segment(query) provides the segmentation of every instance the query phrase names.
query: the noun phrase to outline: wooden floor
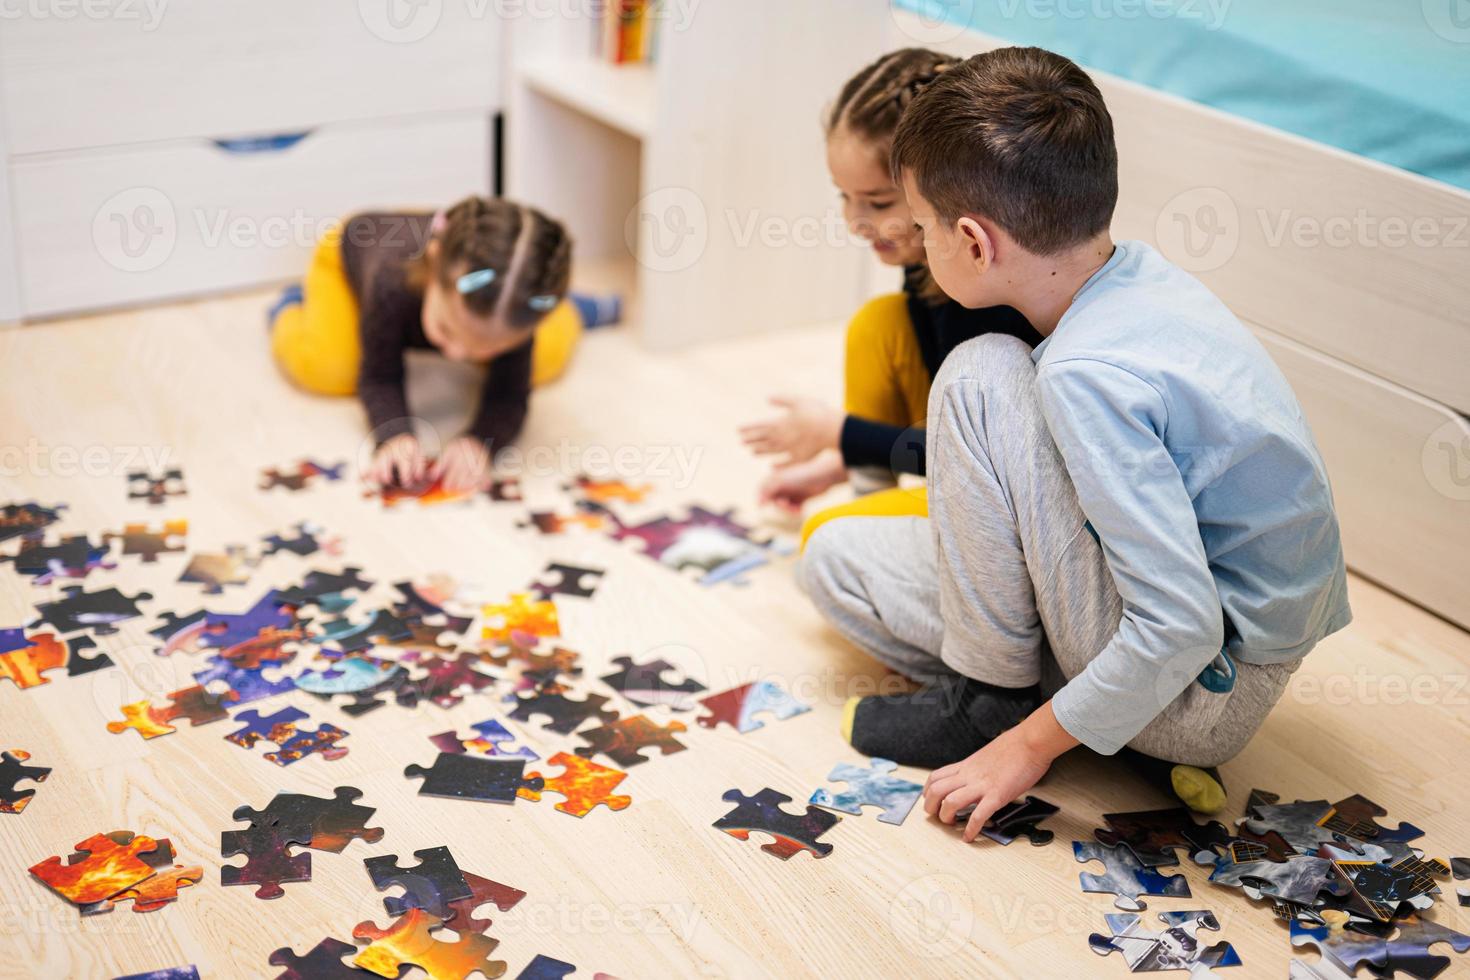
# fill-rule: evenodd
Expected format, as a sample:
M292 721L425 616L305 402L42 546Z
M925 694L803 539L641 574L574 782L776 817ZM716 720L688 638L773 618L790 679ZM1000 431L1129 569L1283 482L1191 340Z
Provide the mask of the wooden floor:
M1069 841L1089 837L1103 813L1169 803L1112 762L1077 753L1058 764L1037 792L1062 807L1051 847L963 845L949 829L913 815L901 828L850 816L826 836L836 850L822 861L803 853L784 863L709 827L727 808L722 793L770 786L804 801L836 762L861 762L836 732L844 697L872 689L882 672L826 629L794 585L789 561L755 572L748 587L703 588L613 542L587 534L545 538L514 528L525 509L509 503L382 512L347 482L294 495L255 489L258 469L304 456L352 458L365 448L357 404L306 397L283 384L267 357L260 293L0 332L0 445L5 451L0 499L68 503L62 531L117 531L125 521L189 518L191 552L248 542L307 518L344 537L346 561L381 584L447 571L485 600L522 588L549 558L606 566L610 571L593 601L561 603L565 643L584 654L591 680L613 656L674 653L714 690L769 674L815 705L813 712L744 736L689 727L686 752L637 766L623 785L634 805L575 819L552 809L555 798L505 807L418 797L403 767L433 760L428 734L502 714L488 695L454 708L387 709L356 720L299 693L282 699L351 731L349 757L280 768L223 740L229 722L148 741L104 729L123 703L186 686L198 663L155 657L149 630L160 612L200 607L198 587L177 584L182 554L146 566L131 558L89 580L154 595L146 614L100 642L121 668L23 691L0 683L0 748L21 747L54 771L25 814L0 818L0 975L97 978L194 963L205 977L274 976L267 954L287 944L302 954L327 935L349 940L355 923L387 920L361 859L447 844L463 868L527 890L528 898L491 927L512 978L539 952L614 976L1124 976L1122 962L1098 960L1086 945L1112 901L1080 892ZM1254 745L1226 768L1235 819L1252 785L1304 800L1362 793L1427 831L1426 850L1440 856L1470 853L1470 637L1366 582L1352 581L1355 624L1320 647ZM553 448L525 477L531 501L559 501L559 468L611 459L635 463L658 488L650 505L675 511L691 501L750 510L762 468L741 451L733 429L779 390L836 396L842 333L833 325L662 357L645 354L625 330L590 336L566 379L537 394L522 447ZM335 785L359 786L386 834L380 844L312 855L314 875L271 902L220 884L220 837L240 804L261 807L280 789L328 794ZM183 861L205 866L205 880L160 913L117 912L84 920L25 870L94 833L120 829L171 839ZM1149 900L1150 910L1213 908L1246 964L1237 977L1284 977L1291 950L1285 929L1238 892L1210 886L1196 867L1185 867L1195 898ZM186 470L190 495L157 510L126 499L124 470L160 450ZM235 609L325 561L275 555L211 606ZM0 626L21 625L57 587L39 587L0 569ZM428 369L415 374L416 406L454 432L444 410L471 379L439 373L430 398ZM1470 913L1451 898L1436 909L1438 922L1470 932ZM530 726L524 739L545 756L575 744ZM1470 955L1447 975L1470 975Z

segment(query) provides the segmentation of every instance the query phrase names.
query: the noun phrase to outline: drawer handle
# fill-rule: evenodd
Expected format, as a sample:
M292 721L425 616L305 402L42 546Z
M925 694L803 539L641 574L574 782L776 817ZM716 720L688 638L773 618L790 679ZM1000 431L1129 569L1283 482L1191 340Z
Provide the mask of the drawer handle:
M212 143L221 150L233 154L245 155L283 152L293 147L311 135L312 129L299 132L226 139L212 139Z

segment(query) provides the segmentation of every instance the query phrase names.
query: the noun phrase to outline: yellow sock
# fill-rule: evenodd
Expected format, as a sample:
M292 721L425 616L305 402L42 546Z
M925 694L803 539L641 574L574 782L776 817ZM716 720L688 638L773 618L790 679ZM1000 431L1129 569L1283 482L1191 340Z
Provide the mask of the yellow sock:
M1171 769L1171 783L1175 793L1191 810L1207 815L1215 814L1224 808L1227 797L1223 786L1205 770L1193 766L1177 765Z
M851 744L852 738L852 732L856 710L861 698L857 697L850 697L845 704L843 710L840 732L844 740Z

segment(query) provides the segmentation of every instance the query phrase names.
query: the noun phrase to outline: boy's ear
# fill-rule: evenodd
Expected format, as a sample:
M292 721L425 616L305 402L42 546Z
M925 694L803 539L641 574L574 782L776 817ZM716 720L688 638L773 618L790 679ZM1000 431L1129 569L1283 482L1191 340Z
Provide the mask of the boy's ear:
M987 228L971 216L961 216L956 225L956 231L977 271L984 272L993 264L995 257L995 243Z
M437 265L441 252L441 244L438 238L431 238L428 242L425 249L425 256L431 264Z

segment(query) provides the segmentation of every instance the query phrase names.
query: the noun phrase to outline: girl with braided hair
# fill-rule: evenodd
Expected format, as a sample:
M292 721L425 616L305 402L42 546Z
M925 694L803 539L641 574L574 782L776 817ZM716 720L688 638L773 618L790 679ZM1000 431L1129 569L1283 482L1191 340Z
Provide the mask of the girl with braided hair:
M882 263L904 269L903 291L871 300L854 317L847 330L844 410L807 397L777 397L772 402L784 411L779 418L742 427L742 439L759 455L784 455L761 489L762 501L797 511L805 501L848 479L859 495L855 500L818 512L802 528L803 545L817 526L842 516L928 516L925 488L898 487L898 474L925 474L924 430L930 384L948 353L966 340L989 332L1017 336L1034 347L1042 340L1021 315L1009 306L970 310L945 297L928 274L922 233L915 226L901 189L893 180L888 164L891 139L908 104L929 83L959 60L926 49L912 48L892 52L866 67L846 83L826 119L828 167L841 196L846 222L855 236L871 244Z
M412 486L440 480L449 491L471 491L489 484L493 453L516 437L525 419L531 389L560 375L584 326L568 297L572 244L564 226L536 210L507 201L470 197L440 212L365 213L350 218L320 241L303 285L289 289L271 313L272 351L285 374L304 390L325 395L358 394L378 446L367 477L378 484ZM480 402L469 427L430 462L414 433L405 395L404 353L411 348L436 349L449 359L489 365Z

